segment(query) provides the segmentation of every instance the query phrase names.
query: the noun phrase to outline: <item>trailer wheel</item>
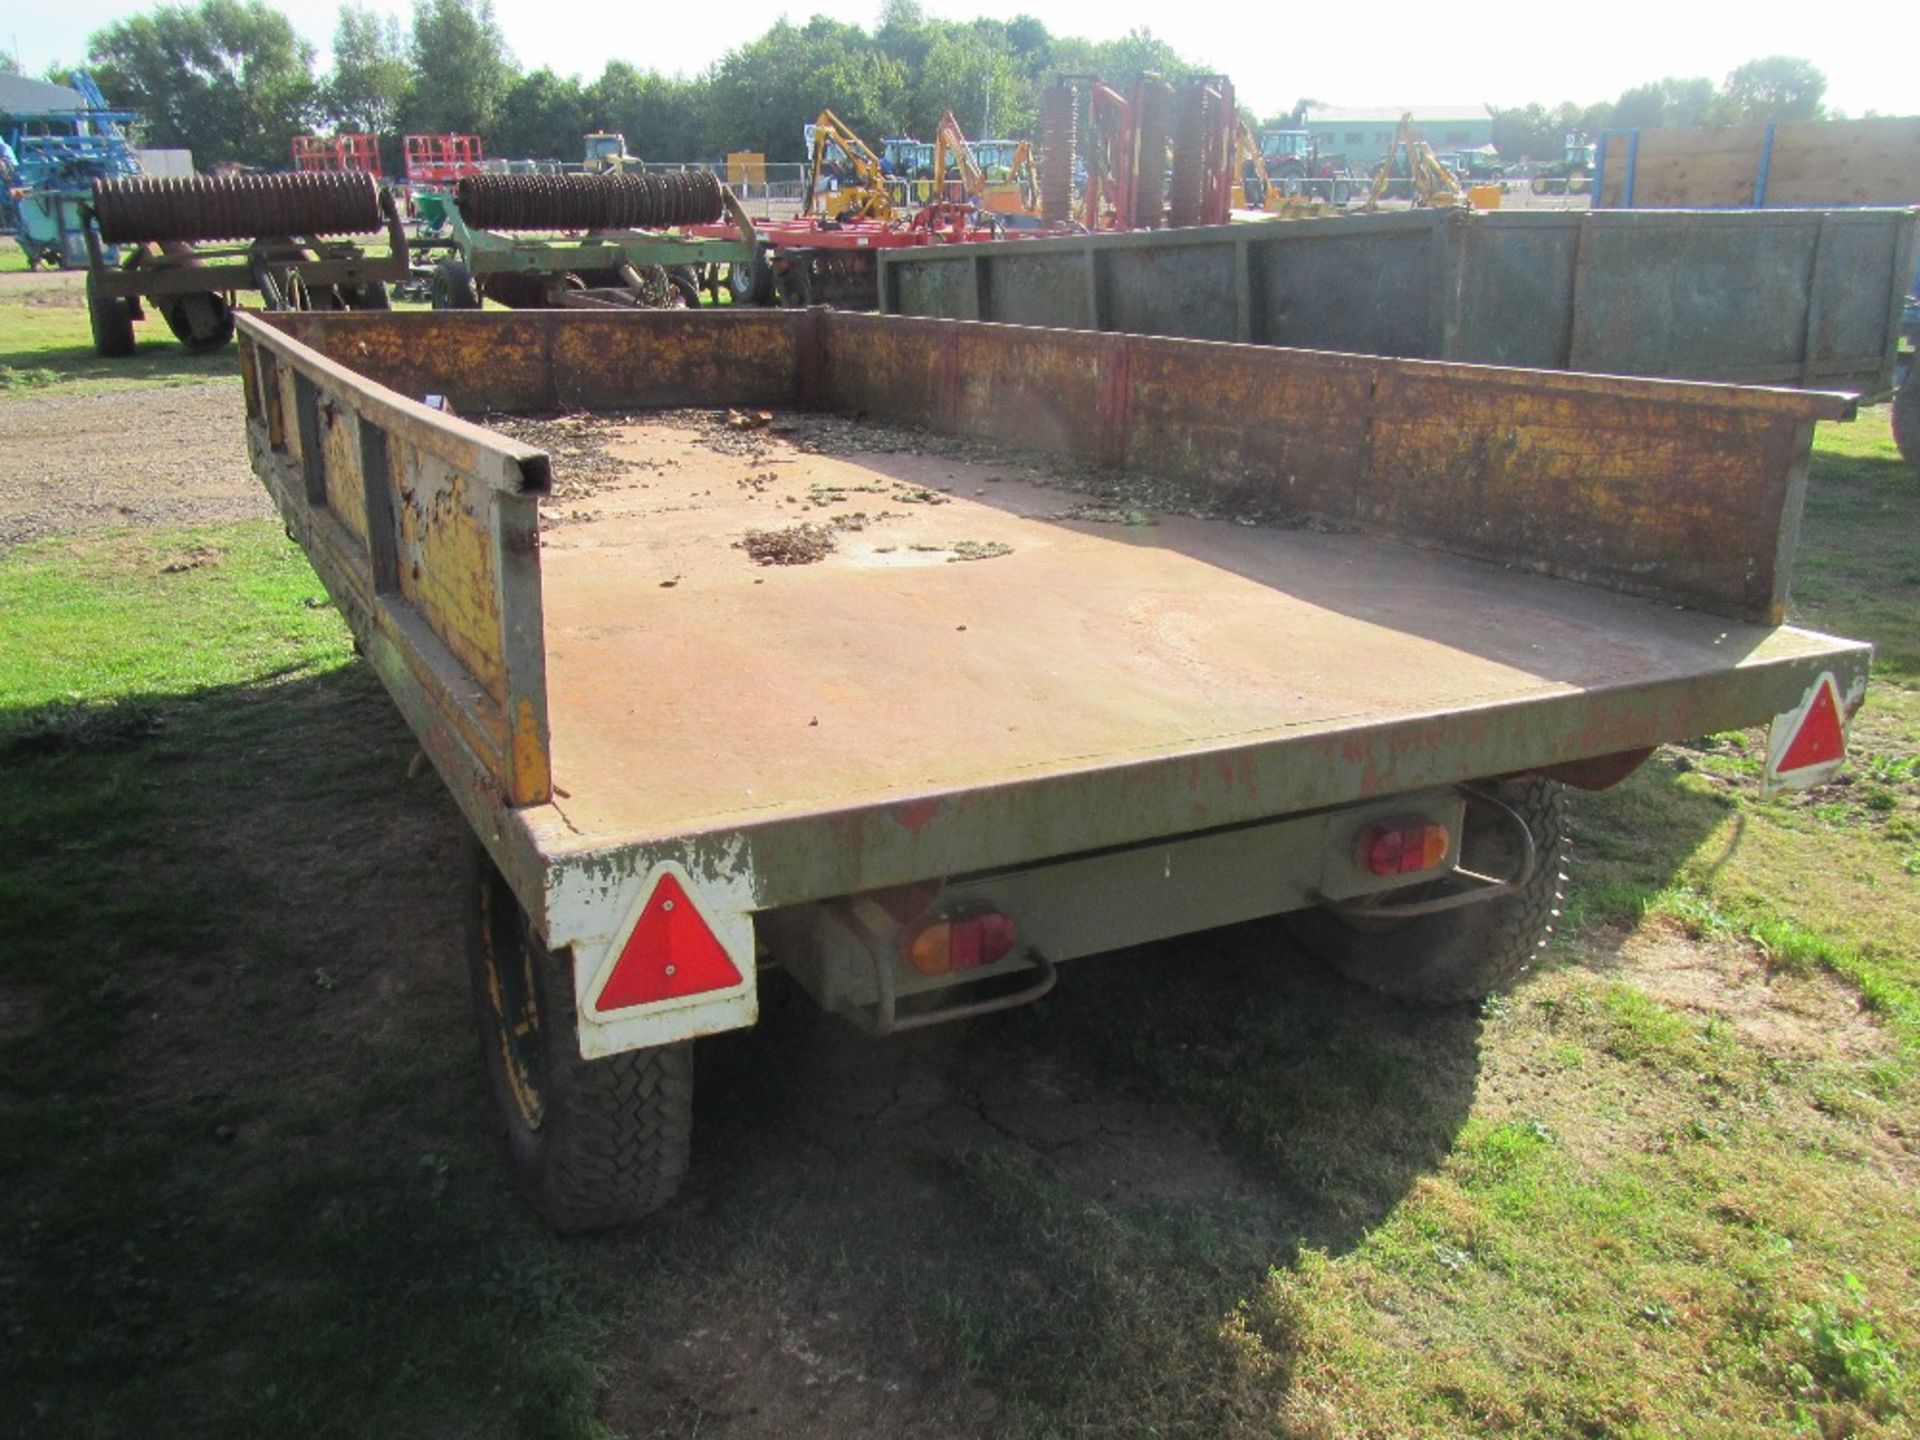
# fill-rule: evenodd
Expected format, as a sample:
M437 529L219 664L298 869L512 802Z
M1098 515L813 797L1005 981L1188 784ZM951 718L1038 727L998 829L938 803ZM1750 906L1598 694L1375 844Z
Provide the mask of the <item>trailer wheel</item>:
M1916 356L1914 362L1910 364L1904 381L1895 395L1892 408L1892 427L1899 453L1913 466L1920 469L1920 356Z
M1347 977L1392 998L1439 1006L1480 998L1515 980L1540 953L1559 911L1564 857L1564 799L1559 782L1534 779L1483 784L1480 789L1511 809L1526 825L1534 845L1534 865L1513 894L1456 909L1408 919L1352 919L1322 908L1289 915L1288 927L1301 943ZM1509 821L1495 806L1470 795L1462 844L1462 864L1483 874L1506 874L1520 861L1523 848Z
M465 262L457 258L449 257L441 260L434 266L430 296L432 308L436 310L480 309L480 298L471 272Z
M470 842L471 878L468 888L468 959L478 1032L489 1084L492 1115L509 1173L526 1200L557 1231L580 1234L635 1222L661 1207L677 1192L687 1166L692 1118L692 1049L690 1041L589 1061L579 1055L570 958L547 950L533 932L516 898L477 842Z
M97 354L105 358L123 358L134 354L135 342L132 305L127 298L96 293L90 284L87 297L91 332Z
M697 282L692 276L676 269L670 272L668 278L672 297L669 301L669 308L679 308L698 309L701 303L699 288Z
M189 351L197 354L210 353L223 348L231 341L235 326L231 307L223 296L213 291L176 297L161 306L162 315L174 336Z

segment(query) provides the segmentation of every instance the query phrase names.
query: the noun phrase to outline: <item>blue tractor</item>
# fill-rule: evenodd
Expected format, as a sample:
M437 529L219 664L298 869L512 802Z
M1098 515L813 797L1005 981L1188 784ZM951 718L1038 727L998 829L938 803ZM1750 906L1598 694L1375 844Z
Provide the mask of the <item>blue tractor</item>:
M0 222L11 230L33 266L44 262L55 268L86 268L90 261L83 208L90 203L93 181L138 175L139 169L124 127L136 118L133 112L111 108L90 76L77 72L70 78L81 105L63 104L59 87L45 86L50 102L42 109L13 108L0 115L0 181L4 186L4 199L0 201Z

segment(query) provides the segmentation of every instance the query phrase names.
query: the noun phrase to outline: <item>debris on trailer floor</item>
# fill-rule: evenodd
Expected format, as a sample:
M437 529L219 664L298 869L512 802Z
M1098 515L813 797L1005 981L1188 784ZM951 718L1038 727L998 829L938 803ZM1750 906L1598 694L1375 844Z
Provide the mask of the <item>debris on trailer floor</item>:
M783 479L780 471L759 467L792 465L807 457L893 456L929 462L915 467L916 477L867 477L847 482L815 479L808 496L815 508L826 508L858 492L884 496L890 503L940 505L951 500L960 466L987 467L989 473L969 476L973 487L1010 481L1089 497L1055 512L1057 520L1140 526L1157 524L1163 514L1330 531L1337 528L1298 517L1268 495L1223 493L1192 480L1140 472L1125 472L966 438L940 436L844 416L807 412L667 410L639 412L582 412L548 417L496 414L482 416L480 423L549 452L554 487L541 515L545 526L593 517L568 505L637 478L637 472L681 469L682 459L641 453L631 442L657 428L692 433L703 450L756 462L754 471L734 482L760 495ZM956 559L983 559L1002 552L961 541ZM792 552L801 543L762 541L758 546ZM807 563L818 554L760 563Z

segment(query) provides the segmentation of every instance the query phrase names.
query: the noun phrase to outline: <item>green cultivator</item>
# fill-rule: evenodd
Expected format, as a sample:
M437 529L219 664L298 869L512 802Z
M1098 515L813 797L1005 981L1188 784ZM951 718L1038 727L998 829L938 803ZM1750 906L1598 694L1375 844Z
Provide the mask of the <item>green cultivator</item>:
M513 308L697 306L702 289L717 290L719 267L751 264L757 243L752 223L727 189L705 172L561 175L471 175L458 181L449 215L451 254L431 268L430 292L434 309L476 309L485 298ZM740 239L697 238L683 233L685 227L714 224L731 219Z
M405 280L410 267L408 244L393 198L372 176L354 173L304 173L290 175L97 180L93 187L86 237L89 255L88 302L95 348L104 357L127 356L134 348L134 325L152 304L181 343L196 351L215 351L229 342L233 332L232 300L238 291L258 291L267 310L387 308L387 282ZM374 254L354 237L376 234L386 230L387 254ZM107 261L109 245L122 251L118 264Z

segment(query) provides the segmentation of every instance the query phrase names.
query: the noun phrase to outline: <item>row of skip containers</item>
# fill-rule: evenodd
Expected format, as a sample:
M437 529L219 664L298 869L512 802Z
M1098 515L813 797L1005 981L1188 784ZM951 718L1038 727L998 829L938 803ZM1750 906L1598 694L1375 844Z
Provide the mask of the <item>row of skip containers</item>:
M1254 223L1176 231L896 252L881 256L881 309L893 314L1143 334L1545 369L1839 389L1875 399L1893 390L1902 308L1915 262L1915 214L1908 209L1487 213L1428 211Z

